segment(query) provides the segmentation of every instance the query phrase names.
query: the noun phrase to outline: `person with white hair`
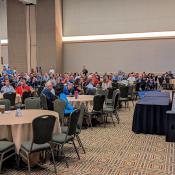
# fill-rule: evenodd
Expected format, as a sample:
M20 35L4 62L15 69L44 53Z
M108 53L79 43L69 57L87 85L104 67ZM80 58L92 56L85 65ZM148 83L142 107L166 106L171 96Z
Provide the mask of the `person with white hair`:
M45 87L41 93L46 96L48 103L48 108L49 110L53 110L53 103L56 98L56 97L53 93L53 89L54 91L53 86L53 85L51 81L48 81L45 85Z

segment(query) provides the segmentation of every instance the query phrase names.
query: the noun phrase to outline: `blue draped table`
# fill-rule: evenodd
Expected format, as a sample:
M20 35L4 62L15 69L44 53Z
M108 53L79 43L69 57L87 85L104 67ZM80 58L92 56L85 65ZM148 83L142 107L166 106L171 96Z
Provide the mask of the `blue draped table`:
M166 131L166 111L170 109L170 94L166 92L158 92L154 93L150 93L146 94L145 95L136 105L133 118L132 131L134 131L136 133L152 134L165 135Z

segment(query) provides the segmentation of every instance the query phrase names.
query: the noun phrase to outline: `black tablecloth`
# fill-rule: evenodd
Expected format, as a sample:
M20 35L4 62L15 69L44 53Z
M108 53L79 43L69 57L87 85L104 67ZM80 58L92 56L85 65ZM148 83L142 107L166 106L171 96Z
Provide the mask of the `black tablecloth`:
M134 113L133 120L132 131L135 131L133 132L138 133L153 134L164 135L166 132L166 111L170 109L170 97L168 93L162 93L158 94L150 96L150 94L141 99L136 105Z

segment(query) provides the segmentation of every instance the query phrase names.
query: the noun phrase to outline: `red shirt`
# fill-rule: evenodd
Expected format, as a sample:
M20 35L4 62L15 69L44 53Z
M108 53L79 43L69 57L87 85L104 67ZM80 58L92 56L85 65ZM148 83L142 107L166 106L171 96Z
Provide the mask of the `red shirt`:
M27 84L25 87L21 86L18 86L16 89L16 93L20 95L21 97L23 93L25 91L30 91L31 90L29 86Z

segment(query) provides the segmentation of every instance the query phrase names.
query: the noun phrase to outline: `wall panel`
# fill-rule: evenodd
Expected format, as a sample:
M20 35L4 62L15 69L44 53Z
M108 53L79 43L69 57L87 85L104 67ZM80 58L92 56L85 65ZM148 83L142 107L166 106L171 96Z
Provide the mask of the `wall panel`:
M81 71L83 64L87 65L88 69L93 72L95 71L104 72L115 72L122 69L122 70L127 72L136 71L140 72L144 71L149 72L164 72L170 70L175 71L175 39L167 39L163 40L148 40L132 41L110 42L105 42L83 43L64 43L64 71L72 72L77 71Z

